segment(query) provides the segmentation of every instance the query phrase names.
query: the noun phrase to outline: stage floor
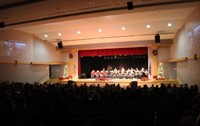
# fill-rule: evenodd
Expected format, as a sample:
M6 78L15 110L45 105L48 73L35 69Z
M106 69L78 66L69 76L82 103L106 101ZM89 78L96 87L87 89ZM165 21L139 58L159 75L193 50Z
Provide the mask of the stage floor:
M179 86L180 85L178 81L176 80L157 80L153 79L145 80L144 82L144 80L133 78L135 79L106 79L102 80L92 79L61 79L63 80L57 79L52 79L46 82L49 83L60 83L64 84L68 81L71 80L77 83L77 85L81 85L85 83L88 85L96 85L100 84L98 85L103 86L106 84L120 84L121 87L125 87L130 85L129 84L133 81L137 81L138 82L138 86L144 87L142 86L147 85L149 87L153 85L156 86L156 85L160 86L162 83L168 85L170 83L171 85L175 85Z

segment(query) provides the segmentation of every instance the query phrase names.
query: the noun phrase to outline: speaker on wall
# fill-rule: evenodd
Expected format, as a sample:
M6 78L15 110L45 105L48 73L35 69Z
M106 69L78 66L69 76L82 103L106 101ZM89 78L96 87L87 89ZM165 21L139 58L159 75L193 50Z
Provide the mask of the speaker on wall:
M5 27L5 23L4 22L0 22L0 28L4 28Z
M160 36L161 35L157 34L155 36L155 43L160 43Z
M128 10L132 10L133 8L133 2L127 2L127 6Z
M59 49L62 49L63 48L63 44L62 41L61 41L57 43Z

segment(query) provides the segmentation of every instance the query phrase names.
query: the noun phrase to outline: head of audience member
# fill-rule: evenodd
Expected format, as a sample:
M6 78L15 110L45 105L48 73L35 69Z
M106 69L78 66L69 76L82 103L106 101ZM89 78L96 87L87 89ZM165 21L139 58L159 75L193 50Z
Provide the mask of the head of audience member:
M115 126L114 121L109 118L110 117L102 116L97 116L99 117L95 117L90 120L89 121L86 126Z
M192 106L192 110L193 116L195 119L200 113L200 106L197 102L197 104L195 104Z
M182 117L180 121L180 126L194 126L194 118L191 116L184 116L186 117Z
M13 99L9 97L4 97L0 102L0 113L3 114L10 114L14 113L16 108L15 103Z
M195 126L200 126L200 114L199 114L196 119L195 122Z
M137 81L133 81L130 83L130 87L136 89L138 86L138 82Z

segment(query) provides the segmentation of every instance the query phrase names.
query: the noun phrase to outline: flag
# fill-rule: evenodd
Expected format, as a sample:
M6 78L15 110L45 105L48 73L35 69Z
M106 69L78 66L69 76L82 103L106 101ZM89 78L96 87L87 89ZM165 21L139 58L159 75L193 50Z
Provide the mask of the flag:
M151 61L149 64L149 78L151 78L151 73L152 75L151 71L152 72L151 68L152 70L151 65Z

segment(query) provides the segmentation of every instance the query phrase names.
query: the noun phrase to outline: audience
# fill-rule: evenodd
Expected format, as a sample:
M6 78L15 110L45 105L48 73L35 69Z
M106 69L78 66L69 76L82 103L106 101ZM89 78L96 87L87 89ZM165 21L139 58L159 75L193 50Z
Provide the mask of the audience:
M152 85L150 88L145 85L141 87L137 85L137 82L133 82L125 88L120 87L120 85L111 84L107 84L103 87L91 85L89 86L85 83L79 86L73 81L70 81L65 84L56 83L46 84L35 84L15 82L0 82L0 125L24 126L29 125L39 126L68 125L78 125L93 126L104 125L115 126L130 125L143 126L147 125L154 126L172 125L183 126L199 126L200 110L199 99L200 97L197 84L189 86L185 84L178 86L170 84L166 85L162 83L160 87Z
M196 126L200 126L200 113L197 118L196 118L194 123L195 125Z
M89 121L86 126L115 126L114 122L110 119L108 117L100 116L99 117L95 117L89 120Z

